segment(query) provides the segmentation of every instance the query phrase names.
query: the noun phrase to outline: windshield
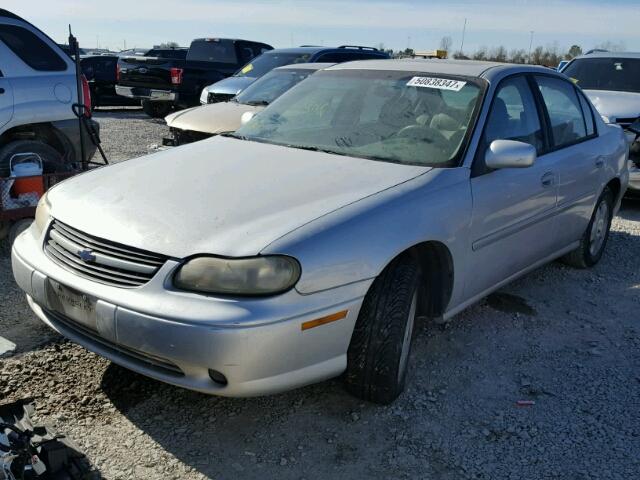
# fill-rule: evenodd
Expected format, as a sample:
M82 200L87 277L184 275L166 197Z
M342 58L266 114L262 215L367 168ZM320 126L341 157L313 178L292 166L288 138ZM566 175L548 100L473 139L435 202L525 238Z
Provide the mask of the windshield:
M236 132L236 136L250 140L398 163L431 166L452 166L458 164L458 157L467 141L483 90L477 80L435 74L385 71L331 70L318 72L286 93Z
M239 70L234 76L259 78L275 68L282 66L299 63L304 63L308 61L311 55L307 53L276 53L268 52L259 56Z
M307 69L291 70L275 70L270 72L252 84L236 96L236 101L243 104L254 105L268 105L289 89L309 76L314 70Z
M640 58L609 58L585 58L574 60L561 72L571 78L583 89L634 92L640 93Z

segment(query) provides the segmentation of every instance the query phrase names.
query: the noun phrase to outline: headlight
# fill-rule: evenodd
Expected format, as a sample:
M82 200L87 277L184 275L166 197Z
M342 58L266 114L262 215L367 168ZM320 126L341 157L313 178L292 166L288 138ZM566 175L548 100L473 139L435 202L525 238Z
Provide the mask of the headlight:
M50 204L47 197L47 193L44 193L40 199L37 206L36 210L35 219L35 223L39 231L42 232L46 226L49 220L50 216Z
M207 104L208 98L208 87L205 87L202 91L200 97L200 103L203 104Z
M280 293L292 288L299 279L301 272L299 263L293 257L274 255L235 259L204 256L193 258L181 266L174 276L174 286L180 289L202 292L232 295L266 295Z

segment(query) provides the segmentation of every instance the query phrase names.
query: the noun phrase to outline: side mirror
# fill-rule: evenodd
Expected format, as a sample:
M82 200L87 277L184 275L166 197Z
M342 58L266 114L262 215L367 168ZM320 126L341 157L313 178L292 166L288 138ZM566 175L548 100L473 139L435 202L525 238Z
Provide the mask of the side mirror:
M640 119L638 119L626 128L628 129L628 130L637 135L640 135Z
M256 114L256 112L250 111L246 112L244 112L241 117L241 126L242 126L249 122Z
M512 168L525 168L533 165L537 157L536 149L531 145L523 142L508 140L495 140L490 145L486 151L485 156L485 162L488 167L493 169Z

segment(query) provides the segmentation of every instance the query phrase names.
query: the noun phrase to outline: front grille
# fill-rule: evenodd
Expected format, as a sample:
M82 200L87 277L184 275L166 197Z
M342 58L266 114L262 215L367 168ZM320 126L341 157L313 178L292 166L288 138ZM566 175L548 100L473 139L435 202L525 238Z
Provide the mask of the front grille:
M223 94L219 93L209 92L207 98L207 103L211 104L212 103L226 102L232 99L235 95L233 94Z
M135 287L143 285L149 281L166 261L167 257L126 246L83 233L57 220L53 220L52 224L48 232L45 244L45 251L52 260L67 269L81 276L101 283L119 287Z

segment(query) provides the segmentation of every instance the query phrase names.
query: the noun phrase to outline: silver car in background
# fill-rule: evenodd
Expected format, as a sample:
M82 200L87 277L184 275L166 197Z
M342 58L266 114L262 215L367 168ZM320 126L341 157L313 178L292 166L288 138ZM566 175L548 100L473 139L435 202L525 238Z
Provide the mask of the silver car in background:
M467 61L391 60L344 63L318 72L287 92L236 132L93 171L58 185L41 201L34 225L17 239L12 251L13 272L35 314L56 331L123 366L163 381L207 393L230 396L270 394L343 374L347 389L358 397L381 403L393 401L404 389L415 319L421 314L444 321L504 284L558 257L580 268L594 265L603 255L612 217L628 184L627 150L622 130L605 124L580 89L562 75L544 68Z
M630 148L629 165L630 178L628 193L635 196L640 196L640 140L637 132L640 127L640 53L624 52L596 52L578 57L571 62L561 71L580 86L602 116L605 122L618 125L625 131Z

